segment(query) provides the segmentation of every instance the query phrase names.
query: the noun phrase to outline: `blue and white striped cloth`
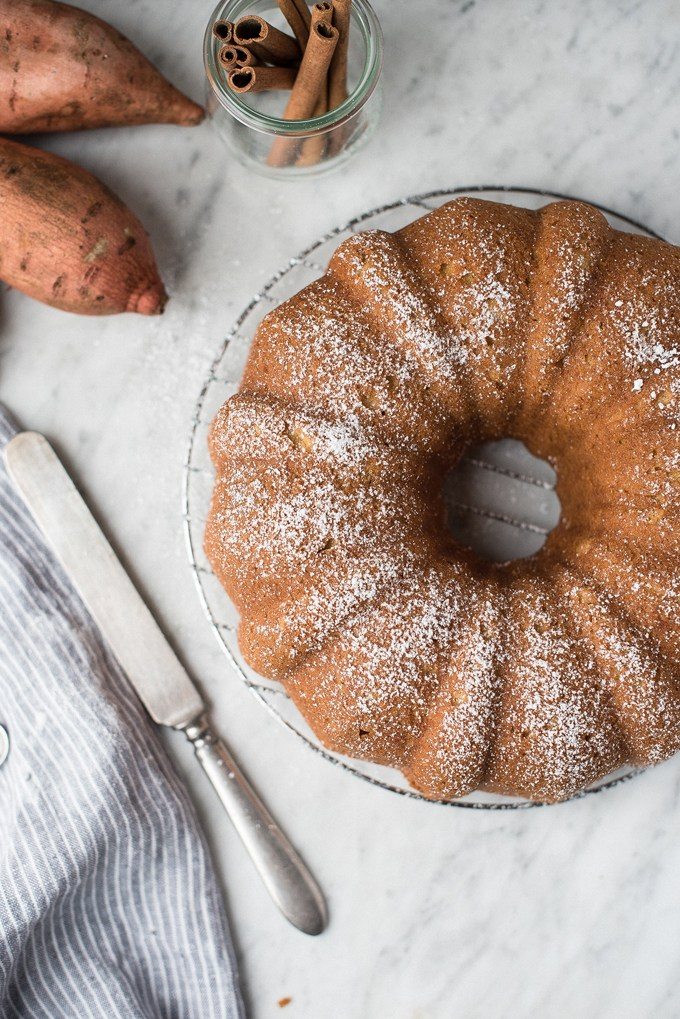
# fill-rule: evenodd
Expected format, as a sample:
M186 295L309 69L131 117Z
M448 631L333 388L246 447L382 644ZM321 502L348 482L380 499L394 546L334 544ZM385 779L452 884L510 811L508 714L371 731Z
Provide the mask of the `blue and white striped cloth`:
M0 722L10 734L10 753L0 770L0 1016L129 1019L228 1019L244 1016L230 936L215 879L191 804L168 762L157 735L74 590L50 552L4 471L0 466ZM15 429L0 407L0 449Z

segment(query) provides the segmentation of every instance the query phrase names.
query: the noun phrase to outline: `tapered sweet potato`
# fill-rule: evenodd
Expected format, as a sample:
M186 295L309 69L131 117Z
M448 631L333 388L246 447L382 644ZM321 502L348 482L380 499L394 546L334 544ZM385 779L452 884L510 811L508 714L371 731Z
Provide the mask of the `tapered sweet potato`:
M202 120L204 111L170 84L126 37L100 19L78 8L52 0L0 0L0 132L18 134L149 123L197 124Z
M58 156L0 137L0 278L10 285L37 299L60 309L84 314L103 315L128 311L151 315L162 312L166 297L148 237L142 225L119 198L90 173Z

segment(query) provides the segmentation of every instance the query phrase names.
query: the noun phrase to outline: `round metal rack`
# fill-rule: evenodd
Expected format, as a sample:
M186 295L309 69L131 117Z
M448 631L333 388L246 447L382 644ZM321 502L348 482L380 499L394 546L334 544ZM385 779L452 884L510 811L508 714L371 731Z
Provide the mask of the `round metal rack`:
M322 275L333 251L345 238L360 230L373 228L394 231L453 198L468 195L537 209L550 200L572 197L551 192L512 187L479 186L436 191L414 196L371 210L328 233L281 268L249 302L219 346L198 398L191 427L183 480L183 515L189 560L202 606L215 636L234 669L253 694L277 720L327 760L361 778L405 797L426 800L421 794L409 787L401 774L391 769L331 752L320 743L280 684L263 678L250 669L241 656L236 635L238 619L235 609L212 571L203 550L203 534L213 483L213 472L208 453L207 436L212 419L225 400L237 391L254 333L267 312ZM470 462L474 468L550 490L550 480L533 473L526 464L515 465L478 455ZM455 801L429 801L460 808L501 810L534 808L544 804L519 799L476 793ZM487 512L489 525L517 529L517 533L540 532L542 528L517 518L517 514ZM598 206L615 228L656 237L653 231L612 210ZM585 796L615 786L638 774L641 769L627 768L607 777L578 795Z

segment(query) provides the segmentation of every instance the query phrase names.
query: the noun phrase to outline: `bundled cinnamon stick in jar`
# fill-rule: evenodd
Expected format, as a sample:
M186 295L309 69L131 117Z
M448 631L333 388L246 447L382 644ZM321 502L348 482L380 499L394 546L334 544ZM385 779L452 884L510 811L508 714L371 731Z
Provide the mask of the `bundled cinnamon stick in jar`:
M352 0L319 0L310 7L305 0L277 0L279 9L290 27L292 34L287 34L257 14L245 14L233 24L231 41L216 54L228 88L238 96L285 89L290 90L290 96L280 117L285 120L305 122L325 116L344 103L348 96L347 67ZM276 138L266 160L268 166L312 166L341 151L348 137L348 129L330 119L321 130L307 124L298 138L294 133ZM213 33L219 35L218 23L214 23ZM271 117L271 106L266 110Z

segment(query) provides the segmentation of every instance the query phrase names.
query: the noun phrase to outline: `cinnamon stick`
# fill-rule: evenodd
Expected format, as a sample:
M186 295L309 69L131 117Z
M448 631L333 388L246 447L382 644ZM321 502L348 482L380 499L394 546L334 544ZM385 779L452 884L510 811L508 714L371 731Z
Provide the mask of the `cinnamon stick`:
M212 31L213 35L221 41L227 43L231 42L233 35L233 30L234 26L232 22L221 20L213 22Z
M255 66L261 63L260 61L248 47L237 45L235 47L239 63L243 66Z
M320 2L315 3L311 10L311 21L314 23L321 21L332 24L333 20L333 4L328 0L320 0Z
M311 26L309 38L292 91L283 115L284 119L293 121L310 119L325 90L329 66L338 41L338 33L337 28L320 19ZM288 166L293 160L297 146L297 140L279 136L275 141L267 159L268 166Z
M327 139L321 133L304 140L300 154L296 162L297 166L310 166L318 164L322 158L325 150ZM332 24L333 6L329 0L322 0L315 3L311 11L311 25L321 23ZM328 112L328 80L326 79L312 116L316 118Z
M294 34L301 51L304 52L308 40L311 22L311 15L306 0L278 0L278 5L281 11L291 28Z
M296 165L301 166L310 166L317 165L321 160L325 152L327 140L325 136L321 134L317 134L308 138L303 141L301 151L296 161ZM327 97L324 95L317 104L313 113L314 118L321 116L327 112Z
M233 46L224 46L219 50L218 58L220 65L226 70L230 70L239 64L236 54L236 48Z
M318 24L332 25L333 13L333 4L328 0L322 0L319 2L315 3L311 10L310 30ZM329 107L328 100L328 75L326 75L313 115L314 116L319 116L328 111Z
M260 60L278 65L289 65L297 63L301 56L301 50L295 39L271 25L262 18L255 15L250 15L239 19L234 26L233 35L234 41L249 48Z
M351 7L352 0L333 0L333 24L337 28L339 35L338 43L334 53L329 72L328 97L329 110L334 110L344 102L348 95L347 79L348 46L350 25ZM330 140L330 147L331 155L335 155L345 143L347 128L343 127L336 130Z
M232 43L231 45L222 47L219 54L219 61L226 71L240 67L253 66L259 63L257 59L249 49Z
M347 63L350 20L351 0L333 0L333 24L337 28L339 35L338 43L333 56L329 73L329 108L332 110L338 107L347 97Z
M292 88L296 77L295 69L278 66L252 66L235 68L228 74L228 84L231 90L239 94L260 92L274 90L286 90Z
M338 32L334 27L324 22L320 22L312 27L308 43L297 76L295 85L283 115L286 120L303 120L311 117L325 86L327 73L338 39Z

